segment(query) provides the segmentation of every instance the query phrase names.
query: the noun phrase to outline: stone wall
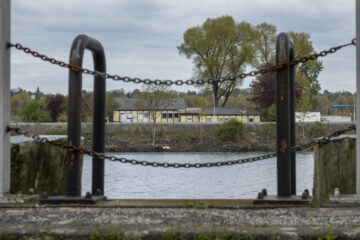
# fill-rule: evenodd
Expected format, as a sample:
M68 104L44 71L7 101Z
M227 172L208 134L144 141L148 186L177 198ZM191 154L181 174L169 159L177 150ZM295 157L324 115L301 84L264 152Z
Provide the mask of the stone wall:
M20 127L22 130L37 134L66 134L67 130L67 123L13 123L10 125ZM157 124L157 132L181 132L185 131L192 132L214 132L219 125L220 124L190 124L178 123L172 124ZM106 133L111 135L117 132L151 132L151 124L145 124L147 123L139 124L141 123L134 124L112 123L106 123ZM325 123L323 124L329 132L331 132L345 128L353 124L354 123ZM252 122L254 123L244 123L245 127L245 131L260 131L265 124L270 124L263 122L258 123ZM92 123L82 123L82 133L88 134L92 134ZM303 125L307 129L311 128L315 123L297 123L296 126L299 131L303 130Z

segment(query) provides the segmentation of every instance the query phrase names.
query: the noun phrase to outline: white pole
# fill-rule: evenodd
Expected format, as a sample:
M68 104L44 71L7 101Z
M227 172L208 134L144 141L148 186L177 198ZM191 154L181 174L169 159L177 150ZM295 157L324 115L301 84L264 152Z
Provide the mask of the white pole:
M356 50L356 117L356 138L357 136L356 145L356 194L360 195L360 116L360 82L360 0L355 0L356 10L356 43L357 41Z
M10 52L7 47L7 43L10 42L10 0L0 0L0 196L7 192L9 192L10 188L10 136L6 129L9 123L10 119Z
M10 135L7 131L7 127L9 123L10 119L10 51L7 47L7 43L10 42L10 0L0 0L0 196L9 191L10 187Z

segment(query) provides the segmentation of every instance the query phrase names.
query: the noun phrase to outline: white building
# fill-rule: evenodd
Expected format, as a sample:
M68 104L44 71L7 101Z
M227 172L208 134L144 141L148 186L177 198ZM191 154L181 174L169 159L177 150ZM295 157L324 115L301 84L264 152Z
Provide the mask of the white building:
M320 122L321 118L320 115L320 111L311 111L309 112L295 112L295 122L316 122L316 121Z
M325 116L321 116L321 122L325 123L332 122L351 122L351 116L346 116L330 115L323 115Z

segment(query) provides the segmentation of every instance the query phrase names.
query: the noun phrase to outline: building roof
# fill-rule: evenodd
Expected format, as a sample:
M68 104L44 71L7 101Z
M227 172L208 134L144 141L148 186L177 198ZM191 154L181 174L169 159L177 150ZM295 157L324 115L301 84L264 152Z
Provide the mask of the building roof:
M258 110L246 110L239 108L221 108L217 107L216 109L215 107L215 115L245 115L243 114L252 115L260 115L260 111ZM203 114L208 115L213 115L214 113L214 108L203 108L202 111Z
M136 106L135 102L136 102L137 99L135 98L116 98L116 100L119 105L119 107L115 110L150 110L150 108L148 107L142 107ZM173 104L167 105L159 108L158 110L174 110L185 109L186 107L185 100L182 98L176 98L175 100L174 98Z

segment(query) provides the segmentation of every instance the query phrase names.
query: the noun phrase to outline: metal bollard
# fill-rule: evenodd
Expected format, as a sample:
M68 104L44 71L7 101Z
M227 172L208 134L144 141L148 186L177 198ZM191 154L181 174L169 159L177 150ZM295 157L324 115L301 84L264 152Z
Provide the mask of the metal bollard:
M295 145L295 96L294 67L290 67L276 71L276 113L277 143L277 178L278 196L283 197L288 197L296 193L296 176L295 153L291 154L291 147ZM286 63L294 59L294 51L293 44L289 37L286 33L280 33L277 38L276 55L276 63L277 65Z
M82 84L82 72L70 70L69 75L68 132L68 144L80 147L81 135L81 106ZM103 76L94 76L94 104L93 127L93 149L95 152L102 153L104 152L105 123L105 106L106 80ZM70 65L78 67L82 67L83 58L85 49L89 49L92 53L95 71L106 73L106 64L104 51L100 42L85 35L78 35L73 42L70 53ZM67 160L67 196L81 196L81 178L80 153L68 151ZM94 195L97 189L101 190L102 194L104 194L104 159L93 158L92 185L92 194Z

